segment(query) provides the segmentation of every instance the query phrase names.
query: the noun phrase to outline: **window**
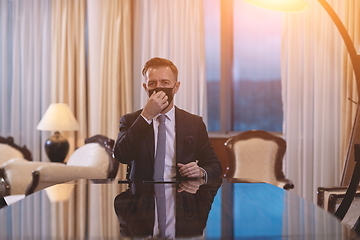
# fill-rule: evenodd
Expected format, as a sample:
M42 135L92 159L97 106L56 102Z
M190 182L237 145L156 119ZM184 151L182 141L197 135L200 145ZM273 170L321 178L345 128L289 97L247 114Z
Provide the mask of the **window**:
M242 0L206 0L204 4L206 51L206 67L208 99L208 130L225 132L232 131L242 131L257 129L281 133L283 117L281 94L281 71L280 67L281 47L281 29L282 13L263 9L252 5Z

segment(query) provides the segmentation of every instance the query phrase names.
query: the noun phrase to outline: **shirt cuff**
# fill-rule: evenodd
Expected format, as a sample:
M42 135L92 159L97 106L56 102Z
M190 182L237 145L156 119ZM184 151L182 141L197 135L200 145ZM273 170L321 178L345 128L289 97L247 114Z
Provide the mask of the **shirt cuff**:
M147 120L147 118L146 118L141 114L140 114L147 123L150 124L152 123L152 118L151 120Z
M208 172L204 171L206 170L201 167L198 167L203 171L204 177L203 175L204 183L207 183L208 178L207 173Z

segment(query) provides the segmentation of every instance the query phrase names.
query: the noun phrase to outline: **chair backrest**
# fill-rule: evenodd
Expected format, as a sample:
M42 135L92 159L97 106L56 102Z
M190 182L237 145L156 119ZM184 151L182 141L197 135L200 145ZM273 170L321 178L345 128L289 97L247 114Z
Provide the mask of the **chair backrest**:
M10 137L5 138L0 136L0 165L13 158L23 158L32 161L32 155L25 145L22 147L14 143L14 138Z
M269 183L286 189L290 189L294 187L290 180L286 179L282 170L282 163L286 148L286 144L285 140L268 132L260 130L249 130L241 133L227 140L225 144L228 153L229 161L229 170L226 177L231 178L240 178L256 180Z
M114 140L102 135L96 135L86 139L84 145L75 150L73 154L69 158L66 164L70 166L90 166L95 167L107 174L108 178L115 178L119 167L119 163L113 156L113 150Z

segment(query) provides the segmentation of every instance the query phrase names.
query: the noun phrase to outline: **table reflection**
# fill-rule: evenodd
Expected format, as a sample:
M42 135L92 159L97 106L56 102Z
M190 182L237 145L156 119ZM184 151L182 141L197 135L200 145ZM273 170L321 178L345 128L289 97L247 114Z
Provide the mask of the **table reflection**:
M70 186L62 185L32 194L17 202L0 210L0 239L90 239L94 240L103 239L140 239L151 238L160 234L158 215L154 197L154 186L163 185L170 194L163 208L167 210L166 221L167 230L164 235L169 238L194 239L297 239L319 239L323 240L336 239L355 239L356 235L343 225L331 214L325 211L313 203L302 198L291 192L266 183L254 183L248 180L240 179L209 179L206 184L196 181L183 181L172 183L137 182L121 184L116 180L79 180L72 182ZM59 198L59 188L66 191L66 200Z
M129 189L119 194L114 201L114 207L120 226L120 232L123 237L138 238L158 237L160 230L159 222L162 221L157 219L162 208L166 209L166 228L165 233L167 239L197 237L202 236L205 228L210 210L215 196L221 184L221 179L212 179L207 183L200 185L198 180L181 181L178 183L155 183L138 181L131 183ZM154 189L160 185L165 188L166 201L160 208L156 207Z

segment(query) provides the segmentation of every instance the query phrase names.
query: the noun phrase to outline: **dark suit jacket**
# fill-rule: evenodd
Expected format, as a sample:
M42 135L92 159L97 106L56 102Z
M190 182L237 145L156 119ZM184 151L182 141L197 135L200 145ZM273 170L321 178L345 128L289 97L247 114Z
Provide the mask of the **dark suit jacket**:
M114 149L114 156L122 163L127 164L131 164L131 178L141 179L152 179L154 168L154 155L155 149L153 125L146 122L140 114L142 110L139 110L133 113L127 114L121 117L118 137ZM206 127L201 117L194 115L175 107L176 151L176 163L181 163L186 164L198 160L198 165L204 169L207 173L209 178L216 178L221 176L221 165L213 149L207 133ZM180 177L179 172L177 172L177 177Z
M141 183L136 186L137 191L133 191L132 187L124 192L120 193L114 200L114 208L119 221L121 235L125 237L135 237L144 238L153 235L154 222L155 216L155 204L153 192L154 185L152 184ZM214 198L221 184L221 178L210 179L208 184L203 184L195 194L188 193L186 192L176 193L175 200L176 209L175 210L175 233L177 238L194 237L202 236Z

